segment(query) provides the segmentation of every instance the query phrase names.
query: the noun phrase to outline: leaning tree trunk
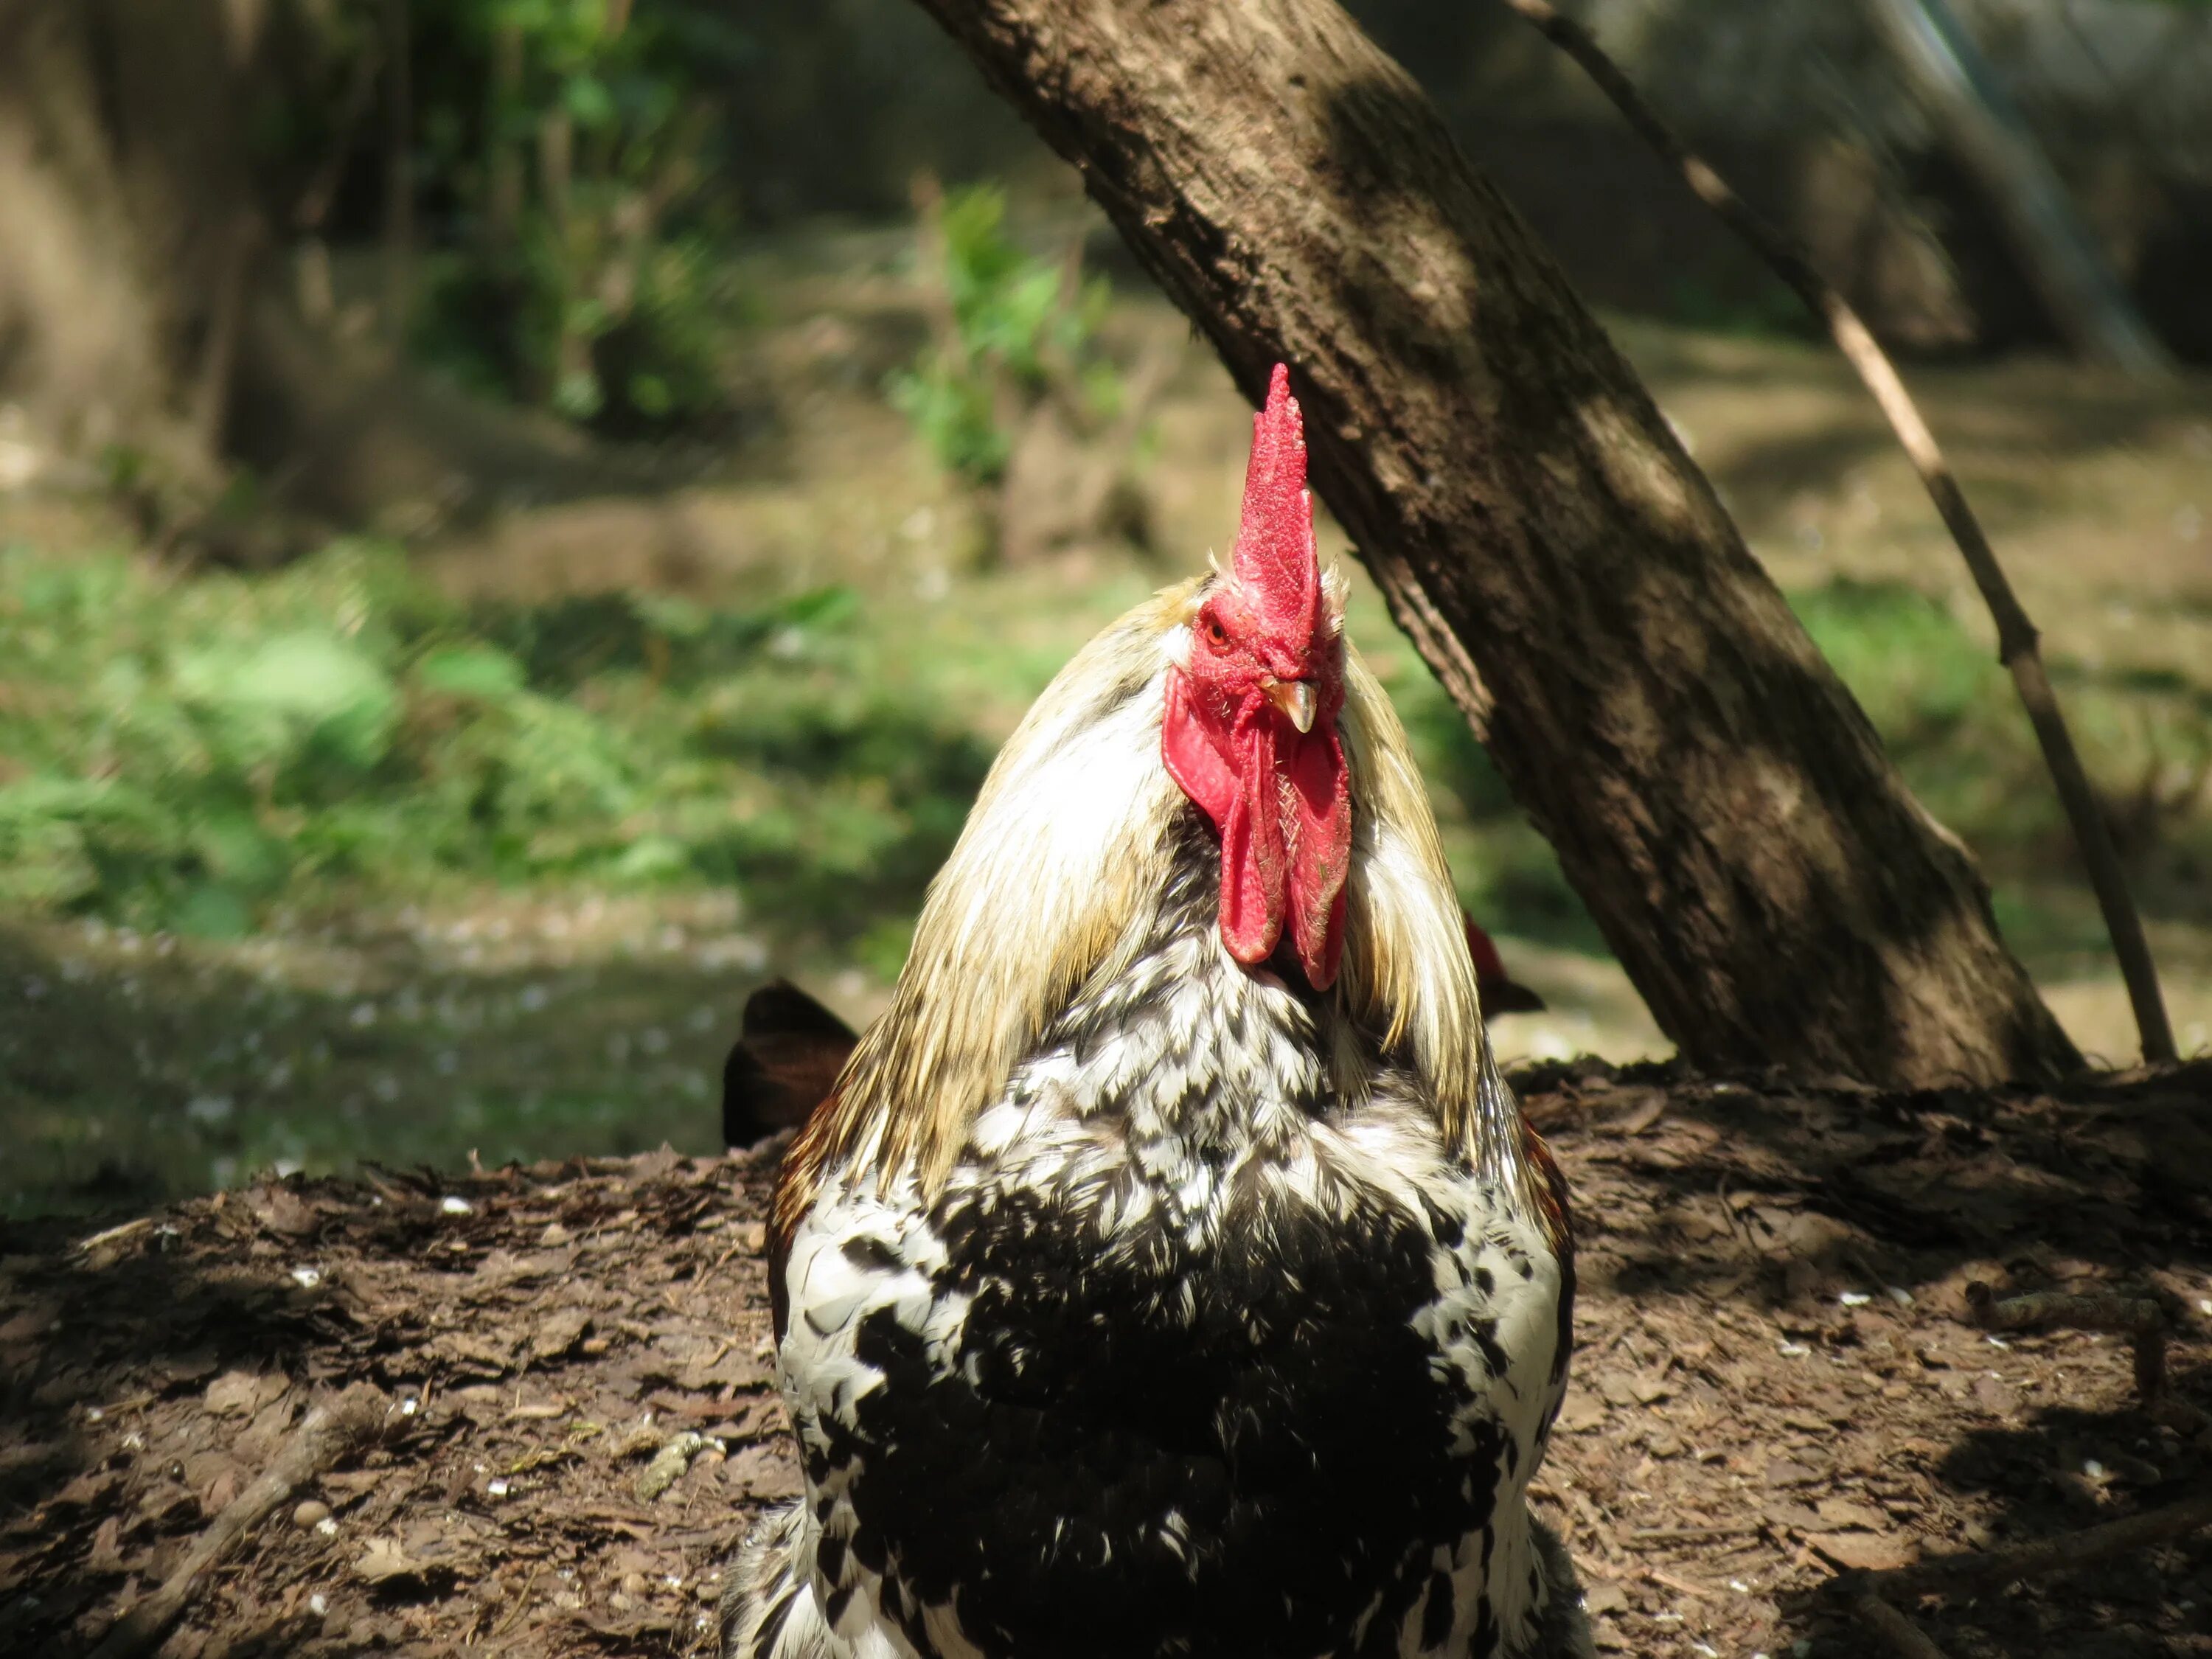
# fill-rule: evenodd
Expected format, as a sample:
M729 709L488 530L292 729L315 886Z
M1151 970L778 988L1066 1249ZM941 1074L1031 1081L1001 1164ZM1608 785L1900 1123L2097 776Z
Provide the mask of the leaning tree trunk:
M1257 399L1273 360L1287 360L1306 410L1314 478L1407 630L1485 743L1664 1030L1694 1063L1923 1085L2053 1073L2079 1057L2000 939L1972 861L1907 793L1869 724L1802 631L1631 369L1510 207L1460 155L1414 82L1326 0L921 0L1084 179L1148 270L1210 337L1243 389Z

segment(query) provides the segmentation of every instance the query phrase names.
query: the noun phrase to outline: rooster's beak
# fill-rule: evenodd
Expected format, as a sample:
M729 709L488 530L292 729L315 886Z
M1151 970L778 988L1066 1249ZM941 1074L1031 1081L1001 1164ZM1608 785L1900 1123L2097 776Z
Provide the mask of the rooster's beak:
M1304 680L1282 681L1274 679L1263 686L1267 696L1302 735L1310 731L1315 719L1316 699L1314 688L1310 682Z

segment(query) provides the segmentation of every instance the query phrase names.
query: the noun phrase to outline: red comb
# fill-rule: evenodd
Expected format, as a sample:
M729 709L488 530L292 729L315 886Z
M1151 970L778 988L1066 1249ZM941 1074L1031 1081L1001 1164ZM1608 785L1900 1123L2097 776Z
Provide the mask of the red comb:
M1306 459L1300 408L1290 393L1287 367L1279 362L1273 369L1266 407L1255 416L1255 431L1234 556L1234 574L1274 633L1304 645L1312 635L1318 596L1319 574L1310 501L1305 489Z

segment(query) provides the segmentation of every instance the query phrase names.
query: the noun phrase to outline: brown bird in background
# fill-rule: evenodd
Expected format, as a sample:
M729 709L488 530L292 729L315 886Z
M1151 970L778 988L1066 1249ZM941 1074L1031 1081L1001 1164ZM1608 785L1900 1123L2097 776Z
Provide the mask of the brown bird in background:
M781 1130L800 1125L830 1091L857 1041L857 1034L831 1011L787 980L777 979L754 991L744 1007L740 1037L727 1056L723 1072L722 1114L726 1146L747 1147Z

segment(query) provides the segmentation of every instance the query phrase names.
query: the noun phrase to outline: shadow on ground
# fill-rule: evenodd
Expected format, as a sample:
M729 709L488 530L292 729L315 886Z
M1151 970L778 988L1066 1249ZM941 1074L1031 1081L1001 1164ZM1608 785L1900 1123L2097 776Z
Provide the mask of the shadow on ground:
M0 1567L18 1589L5 1637L21 1651L68 1653L90 1643L283 1444L307 1398L365 1379L392 1402L388 1435L312 1487L330 1528L272 1521L203 1590L177 1650L321 1654L505 1638L542 1656L663 1654L696 1639L726 1552L764 1501L791 1490L795 1474L769 1374L761 1229L768 1166L664 1152L635 1159L355 1183L289 1179L173 1207L102 1239L51 1223L0 1227L7 1321L0 1331ZM2054 1093L1898 1097L1754 1087L1586 1065L1533 1069L1518 1080L1573 1182L1582 1245L1577 1379L1534 1499L1577 1553L1605 1651L1866 1650L1820 1591L1838 1571L2052 1535L2150 1505L2212 1478L2212 1446L2151 1421L2136 1405L2124 1345L2079 1332L1990 1338L1960 1319L1960 1287L2128 1286L2173 1310L2172 1395L2212 1405L2212 1343L2198 1309L2212 1294L2212 1069L2085 1080ZM2197 1540L1967 1605L1915 1609L1954 1656L2022 1652L2150 1659L2201 1639L2212 1545ZM714 1437L657 1502L635 1490L647 1456L686 1427Z

